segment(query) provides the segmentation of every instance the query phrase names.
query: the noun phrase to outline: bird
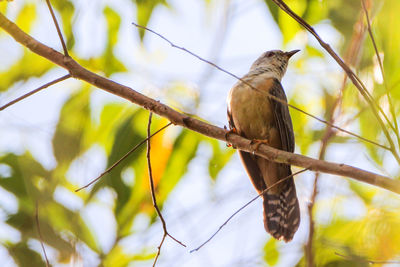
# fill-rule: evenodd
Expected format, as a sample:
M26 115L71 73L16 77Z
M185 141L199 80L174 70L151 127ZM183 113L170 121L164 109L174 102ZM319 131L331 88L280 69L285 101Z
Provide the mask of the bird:
M286 97L281 81L286 71L290 57L301 50L293 50L289 52L278 50L271 50L263 53L252 65L248 73L235 84L230 91L227 98L227 109L230 132L234 132L243 137L252 140L252 144L256 143L257 149L261 143L265 143L274 148L294 153L295 144L293 128ZM278 240L291 241L300 224L300 211L293 177L285 179L292 174L290 165L273 162L249 152L238 150L239 155L250 179L257 192L261 194L264 190L282 179L284 180L266 191L262 196L263 200L263 214L265 230Z

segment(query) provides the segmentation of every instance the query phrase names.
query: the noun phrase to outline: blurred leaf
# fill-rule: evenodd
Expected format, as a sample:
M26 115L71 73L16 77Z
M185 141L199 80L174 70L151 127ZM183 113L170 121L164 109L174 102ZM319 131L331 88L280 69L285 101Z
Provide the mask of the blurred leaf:
M136 4L137 10L137 24L141 25L142 26L147 26L148 23L150 19L154 9L159 5L162 5L167 6L167 1L165 0L131 0ZM146 32L142 29L138 29L139 35L141 40L143 41L143 38Z
M145 251L142 252L138 254L129 254L125 252L121 246L114 246L112 250L108 253L105 259L102 263L104 267L121 267L130 266L129 264L133 262L153 260L155 256L155 253L150 253L150 254Z
M264 259L266 263L270 266L272 266L276 265L279 259L279 252L277 248L277 240L273 238L270 238L264 247Z
M23 31L29 33L31 30L31 28L36 19L36 6L32 4L27 4L23 6L23 7L18 15L18 16L15 22Z
M158 199L160 199L162 203L178 182L186 172L189 164L196 154L198 146L202 137L198 134L188 130L182 128L182 131L176 139L173 146L171 155L170 155L166 169L159 184L158 193Z
M108 30L107 31L108 35L107 40L107 44L105 52L102 58L104 62L102 68L102 69L106 76L110 76L112 74L116 72L121 72L126 71L125 67L114 55L113 50L118 40L118 36L121 20L119 14L109 7L106 7L103 11L107 21Z
M72 32L74 20L73 18L75 10L74 3L68 0L59 0L57 1L52 1L51 3L56 10L58 11L61 16L62 20L58 22L62 28L64 38L66 43L67 49L72 49L75 43L73 32ZM52 20L50 24L53 24ZM50 17L49 15L49 19L51 19Z
M90 90L86 88L72 95L64 105L61 110L59 119L54 136L52 141L53 145L54 154L58 163L64 166L69 163L83 152L83 144L82 139L86 128L91 128L90 109L89 104Z
M299 112L289 109L290 114L292 119L293 127L295 135L296 144L300 149L301 154L306 154L310 146L315 140L311 134L310 130L308 125L310 118ZM302 98L300 98L295 94L289 99L289 103L303 110L307 110L306 106L298 101Z
M21 59L16 62L7 70L3 72L0 72L0 92L8 90L11 86L17 82L22 81L26 81L32 77L39 77L54 67L54 64L44 58L32 53L26 49L24 49L24 53Z
M43 168L41 164L36 161L28 152L23 155L7 154L0 158L2 164L8 165L11 169L11 176L7 178L0 179L0 185L6 190L13 194L24 204L22 207L31 212L34 208L33 199L40 196L37 189L36 185L39 179L48 179L51 174Z
M324 55L321 50L320 50L309 45L306 46L306 51L309 56L312 57L318 57L323 58L324 56Z
M379 144L379 138L382 133L381 128L371 110L368 108L367 110L359 115L359 119L361 134L361 136L370 140L378 141ZM364 143L365 147L366 147L369 154L372 158L377 164L382 165L383 163L383 153L380 148L372 144L368 143Z
M210 177L215 180L220 172L224 166L228 163L235 151L234 149L221 148L221 146L220 142L214 139L209 139L211 140L208 140L212 147L213 151L212 157L210 158L208 166ZM225 144L222 145L226 146Z
M7 244L6 247L10 255L11 255L18 266L46 266L45 262L42 259L41 255L39 254L35 251L31 250L25 242L20 242L16 244Z
M371 186L362 184L363 183L355 182L349 180L350 189L355 193L363 200L366 205L370 205L371 204L373 199L377 192L376 189Z

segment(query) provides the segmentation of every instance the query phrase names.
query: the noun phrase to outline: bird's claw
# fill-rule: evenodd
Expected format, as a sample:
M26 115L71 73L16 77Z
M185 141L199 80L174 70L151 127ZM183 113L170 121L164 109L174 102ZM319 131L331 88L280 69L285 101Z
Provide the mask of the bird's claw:
M250 145L255 145L254 147L254 151L257 151L260 145L263 144L269 145L269 143L268 139L262 139L264 140L258 139L252 139L250 143Z
M231 133L237 134L237 131L235 127L234 129L234 127L229 130L228 131L226 126L224 126L225 131L226 129L225 136L225 140L228 141L228 138L229 134L233 134ZM232 144L227 143L227 147L230 147L235 148Z

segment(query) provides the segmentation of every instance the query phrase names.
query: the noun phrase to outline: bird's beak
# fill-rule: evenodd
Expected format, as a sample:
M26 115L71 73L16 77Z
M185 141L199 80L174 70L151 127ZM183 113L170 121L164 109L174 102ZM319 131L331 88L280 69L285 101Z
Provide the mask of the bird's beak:
M288 51L290 52L285 52L285 54L289 59L291 57L296 53L300 51L299 49L295 49L297 50Z

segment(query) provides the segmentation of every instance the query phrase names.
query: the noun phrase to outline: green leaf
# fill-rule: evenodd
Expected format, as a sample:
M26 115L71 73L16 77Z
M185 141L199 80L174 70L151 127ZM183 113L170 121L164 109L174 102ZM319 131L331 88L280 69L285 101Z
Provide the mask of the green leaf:
M65 166L82 153L84 148L83 137L86 128L91 128L90 109L89 104L90 90L86 88L74 94L69 98L62 108L60 114L59 119L54 136L52 141L54 154L58 163Z
M16 244L7 244L6 247L9 253L12 257L18 266L46 266L45 262L42 259L41 255L38 253L30 249L26 243L27 242L20 242Z
M58 11L61 16L61 22L59 22L60 26L61 28L62 26L63 33L63 37L65 38L67 49L72 49L75 43L75 41L72 29L73 29L74 17L75 7L72 1L66 0L60 0L56 1L52 1L51 3L56 10ZM53 24L53 22L50 23Z
M280 254L277 248L277 243L276 239L272 238L270 238L268 242L265 244L264 249L264 259L266 263L270 266L272 266L276 265L279 259Z
M235 150L231 149L227 149L225 144L223 144L224 148L221 148L221 143L218 141L214 139L210 139L207 141L211 144L213 151L213 153L209 161L208 167L210 176L214 180L216 179L218 174L229 161L234 153L235 153Z
M46 59L31 52L27 49L24 49L24 53L21 59L16 62L7 70L3 72L0 72L0 92L8 90L12 85L18 82L22 81L26 81L32 77L39 77L54 67L54 64Z
M107 34L108 32L107 44L105 52L102 57L103 61L103 71L107 77L116 72L121 72L126 71L125 67L114 55L113 50L118 40L118 35L121 22L121 19L118 13L117 14L114 10L107 6L103 12L106 18L108 27Z
M143 26L147 26L148 23L150 19L154 9L159 5L163 5L167 6L167 2L164 0L132 0L135 4L136 2L137 12L137 21L139 25ZM139 35L141 40L143 41L143 38L146 32L142 29L138 29Z
M36 6L32 4L27 4L25 5L24 5L19 14L15 22L23 31L29 33L31 30L32 26L36 19Z

